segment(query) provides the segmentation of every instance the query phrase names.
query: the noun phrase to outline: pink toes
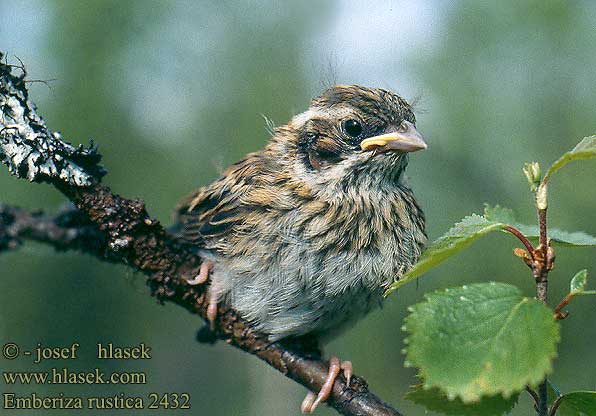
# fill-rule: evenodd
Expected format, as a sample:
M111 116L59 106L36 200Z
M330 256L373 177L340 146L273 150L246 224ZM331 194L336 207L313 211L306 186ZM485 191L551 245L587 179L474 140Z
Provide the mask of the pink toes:
M213 282L207 289L207 300L208 304L207 311L207 318L210 323L210 327L213 331L214 327L214 322L217 316L217 311L218 297L216 291L210 286L213 286ZM206 283L213 268L213 263L210 261L204 261L201 265L199 270L199 274L192 279L187 281L191 285L197 285Z
M348 388L352 375L352 363L348 361L341 362L337 357L334 356L330 358L328 374L321 389L317 395L311 392L308 393L301 405L301 413L312 413L320 403L328 399L332 391L335 380L342 369Z
M199 273L194 279L187 281L191 285L197 285L202 284L206 282L209 276L209 274L213 266L213 264L209 261L205 261L201 264L200 268Z

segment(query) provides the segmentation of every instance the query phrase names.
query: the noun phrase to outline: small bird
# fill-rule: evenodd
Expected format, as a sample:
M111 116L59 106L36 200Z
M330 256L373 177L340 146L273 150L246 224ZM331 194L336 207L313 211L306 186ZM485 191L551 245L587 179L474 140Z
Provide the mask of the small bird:
M415 126L415 117L410 105L398 95L384 89L350 85L339 85L328 89L313 101L306 111L293 117L287 125L276 128L264 150L252 153L226 170L220 178L210 185L199 189L183 200L177 208L177 217L183 238L198 249L198 253L205 259L198 274L190 284L207 283L208 318L212 323L217 317L217 305L223 303L230 305L256 330L266 335L271 342L308 336L322 343L343 330L381 303L383 291L417 261L426 242L424 215L404 177L409 152L428 148ZM328 376L319 394L309 393L301 405L302 412L311 412L329 396L336 377L342 369L348 385L352 370L351 362L332 357Z

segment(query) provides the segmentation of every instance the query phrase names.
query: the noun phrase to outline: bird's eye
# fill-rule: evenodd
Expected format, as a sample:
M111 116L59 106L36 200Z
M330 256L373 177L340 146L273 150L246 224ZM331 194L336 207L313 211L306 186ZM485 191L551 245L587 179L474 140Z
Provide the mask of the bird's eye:
M363 129L361 124L357 120L351 119L350 119L343 122L343 130L350 136L354 138L358 137L362 132Z

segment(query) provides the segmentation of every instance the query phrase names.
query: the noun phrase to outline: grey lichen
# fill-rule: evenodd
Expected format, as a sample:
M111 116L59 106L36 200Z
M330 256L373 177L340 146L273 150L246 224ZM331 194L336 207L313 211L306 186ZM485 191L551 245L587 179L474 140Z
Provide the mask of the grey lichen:
M37 113L35 105L30 101L24 84L26 73L24 68L20 68L22 73L18 75L13 74L14 66L0 62L0 161L8 166L9 172L13 175L33 181L57 180L77 186L88 186L98 182L105 173L104 169L98 165L101 158L93 144L87 148L82 146L76 147L64 141L59 133L49 131L44 121ZM0 61L3 56L0 52Z

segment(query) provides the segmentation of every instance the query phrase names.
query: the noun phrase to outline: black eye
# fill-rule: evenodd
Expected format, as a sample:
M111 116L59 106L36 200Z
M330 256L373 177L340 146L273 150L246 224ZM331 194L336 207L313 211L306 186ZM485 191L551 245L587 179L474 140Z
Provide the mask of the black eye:
M354 138L358 137L362 132L363 129L360 123L356 120L351 119L343 122L343 130L350 136Z

